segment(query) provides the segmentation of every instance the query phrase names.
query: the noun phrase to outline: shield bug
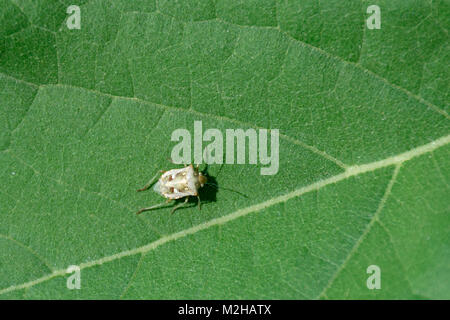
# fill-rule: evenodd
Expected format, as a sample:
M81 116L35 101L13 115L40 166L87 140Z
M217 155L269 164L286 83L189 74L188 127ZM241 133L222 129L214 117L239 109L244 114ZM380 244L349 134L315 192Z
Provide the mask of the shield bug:
M183 168L164 171L160 171L142 188L136 191L143 191L149 189L154 183L153 190L167 199L167 201L165 202L141 209L136 213L139 214L145 211L152 210L163 206L170 201L177 199L185 198L185 201L173 207L171 214L172 213L179 208L187 204L190 196L197 197L199 210L201 203L198 191L201 188L207 183L207 177L203 173L199 171L198 166L194 168L195 167L191 164ZM158 177L162 172L162 175L158 178Z

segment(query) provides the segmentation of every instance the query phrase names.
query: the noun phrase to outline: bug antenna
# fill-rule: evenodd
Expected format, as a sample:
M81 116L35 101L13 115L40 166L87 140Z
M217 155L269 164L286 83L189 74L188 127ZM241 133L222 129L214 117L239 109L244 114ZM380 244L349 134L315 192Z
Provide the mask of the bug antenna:
M236 193L246 198L250 198L245 194L240 192L232 189L221 187L220 188L222 189ZM219 186L218 185L213 183L208 182L204 185L209 185L215 187L218 191L219 189Z
M200 171L204 174L207 175L209 175L208 173L208 169L209 165L206 161L204 169ZM216 178L218 177L224 165L224 163L222 163L218 171L216 176L214 177Z
M223 162L220 167L216 177L218 177L221 172L222 169L224 165L224 162Z
M208 163L210 163L209 159L209 155L207 151L207 149L205 149L204 153L204 157L206 161L205 162L205 168L201 171L203 172L201 173L208 174L207 169L208 171ZM222 160L221 165L217 174L215 177L216 178L218 177L222 169L224 164L225 164L225 156L224 154Z
M223 161L218 171L216 176L213 178L218 178L219 175L224 165ZM207 168L206 166L205 170L204 170L201 172L207 173Z

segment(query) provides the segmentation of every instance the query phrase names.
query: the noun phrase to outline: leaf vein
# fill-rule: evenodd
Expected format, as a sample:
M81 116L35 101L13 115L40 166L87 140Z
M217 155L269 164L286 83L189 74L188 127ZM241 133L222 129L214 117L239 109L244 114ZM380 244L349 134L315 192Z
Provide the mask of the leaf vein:
M251 26L241 25L234 23L229 22L221 19L217 19L217 21L230 25L232 25L243 28L257 28L274 29L289 38L296 42L300 43L302 45L320 53L328 57L331 57L343 63L348 65L352 65L366 73L386 83L390 87L405 94L409 97L420 102L420 103L424 104L430 108L434 111L442 115L448 119L450 119L450 117L446 111L440 108L416 94L402 87L391 82L386 78L362 66L361 64L345 60L341 57L332 54L319 47L315 46L303 41L296 38L287 32L272 26Z
M83 269L99 265L129 256L133 255L146 253L166 243L177 240L207 229L213 227L221 225L252 213L258 212L274 205L282 203L309 192L319 190L328 185L337 183L343 180L389 166L396 165L393 176L381 201L378 209L374 216L378 216L379 212L383 207L385 202L396 179L401 164L414 158L431 152L450 143L450 134L429 143L389 158L363 165L358 165L347 168L345 172L339 174L323 180L318 181L285 194L245 208L240 209L224 216L219 217L189 228L163 237L146 245L136 248L119 252L118 253L95 260L84 262L79 264L80 269ZM57 270L50 274L32 281L0 289L0 295L5 293L30 287L62 275L66 275L66 270ZM366 230L370 230L373 219Z
M0 237L10 241L27 250L28 251L35 257L44 264L47 269L51 272L55 271L53 269L47 261L37 253L34 249L27 245L15 239L8 235L2 234L0 232Z
M384 194L381 199L376 211L367 225L365 229L348 254L341 265L337 268L335 272L331 277L328 283L316 299L319 299L325 296L328 289L330 289L335 280L342 271L348 264L350 260L354 255L368 234L372 229L372 227L376 221L378 221L380 213L383 209L386 202L388 198L391 193L392 187L396 181L401 165L401 163L398 163L395 168L392 177L389 182L387 186Z

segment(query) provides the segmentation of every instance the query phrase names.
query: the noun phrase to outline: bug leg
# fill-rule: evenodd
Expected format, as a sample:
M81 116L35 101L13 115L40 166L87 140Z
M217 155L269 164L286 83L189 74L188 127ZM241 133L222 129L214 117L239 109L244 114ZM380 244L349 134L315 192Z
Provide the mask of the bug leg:
M185 201L175 206L174 207L171 212L172 215L176 210L185 205L186 205L189 199L189 197L186 197Z
M145 211L147 211L155 209L162 207L168 203L170 201L165 201L167 202L163 202L159 204L158 204L148 207L140 209L136 214L139 214Z
M162 173L166 171L161 170L149 181L148 182L143 188L137 190L138 192L141 191L147 190L151 185L157 181L159 176Z

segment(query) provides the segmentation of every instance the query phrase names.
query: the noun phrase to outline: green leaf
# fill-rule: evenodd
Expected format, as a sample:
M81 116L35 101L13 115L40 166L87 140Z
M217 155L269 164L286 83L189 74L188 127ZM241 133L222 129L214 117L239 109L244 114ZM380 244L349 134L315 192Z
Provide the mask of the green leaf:
M292 0L238 1L214 0L164 1L93 1L0 0L0 215L0 298L7 299L120 299L148 298L249 299L379 299L449 299L450 248L449 189L450 129L448 111L448 26L450 11L447 1L296 1ZM171 216L169 207L136 215L137 209L164 201L156 192L135 193L159 170L176 167L167 161L175 144L170 138L173 131L182 127L192 132L195 120L202 120L203 129L267 128L280 130L279 172L273 176L260 175L261 165L211 165L208 169L219 185L219 192L210 191L199 212L195 202ZM366 29L367 5L381 6L381 30ZM81 29L68 30L66 8L73 3L81 7ZM68 290L66 269L72 264L81 268L81 290ZM381 289L369 290L367 267L377 265L381 272ZM227 189L247 194L247 198Z

